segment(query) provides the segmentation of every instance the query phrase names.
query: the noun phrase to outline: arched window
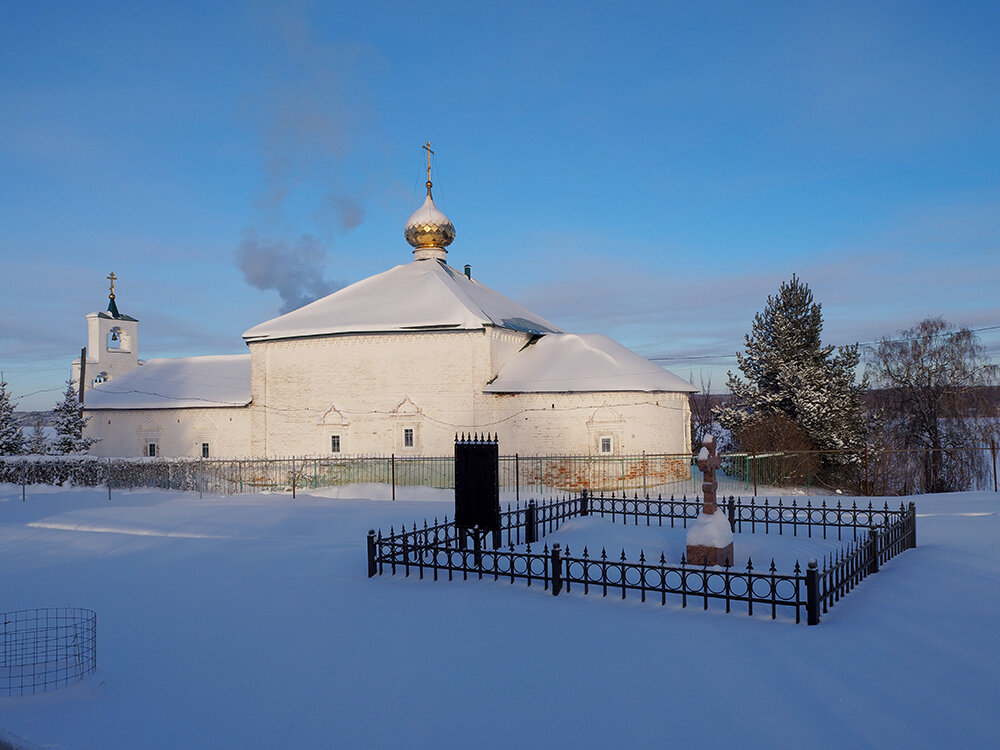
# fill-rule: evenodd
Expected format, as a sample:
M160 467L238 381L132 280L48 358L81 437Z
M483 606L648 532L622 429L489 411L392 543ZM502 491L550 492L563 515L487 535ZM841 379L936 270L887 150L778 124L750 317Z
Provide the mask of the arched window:
M119 350L122 346L122 329L118 326L114 326L109 331L107 338L107 350Z

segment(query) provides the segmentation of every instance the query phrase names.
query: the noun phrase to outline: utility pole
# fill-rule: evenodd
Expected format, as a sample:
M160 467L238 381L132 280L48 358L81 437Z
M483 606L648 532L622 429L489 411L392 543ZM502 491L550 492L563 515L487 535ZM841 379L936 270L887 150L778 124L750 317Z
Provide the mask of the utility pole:
M78 400L81 405L84 401L84 393L86 378L86 347L81 348L80 363L80 376L78 394Z

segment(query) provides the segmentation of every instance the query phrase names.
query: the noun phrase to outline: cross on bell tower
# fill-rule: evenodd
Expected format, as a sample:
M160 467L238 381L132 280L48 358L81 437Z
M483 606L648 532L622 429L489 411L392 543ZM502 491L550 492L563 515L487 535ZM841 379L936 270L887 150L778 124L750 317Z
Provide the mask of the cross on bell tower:
M116 296L114 292L114 281L118 278L113 271L106 277L110 282L109 302L107 310L115 319L120 318L121 316L117 307L116 301Z
M84 391L132 370L139 366L138 355L138 320L119 311L116 300L115 282L120 279L113 271L105 277L109 282L108 304L105 312L93 312L87 315L88 333L85 364L78 359L72 362L73 379L77 382L84 379Z

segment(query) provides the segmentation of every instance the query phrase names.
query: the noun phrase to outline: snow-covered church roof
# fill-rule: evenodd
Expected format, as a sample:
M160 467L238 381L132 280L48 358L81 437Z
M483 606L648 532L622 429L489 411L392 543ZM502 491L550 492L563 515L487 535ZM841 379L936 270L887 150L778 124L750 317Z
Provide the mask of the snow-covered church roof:
M697 392L692 385L606 336L599 334L559 334L544 336L516 354L502 366L497 376L484 390L488 393L553 393L619 391L662 392Z
M348 333L462 329L479 329L485 326L495 326L534 334L561 333L558 327L510 299L439 260L427 259L404 264L358 282L303 307L253 327L242 335L247 342Z
M251 402L250 372L251 359L249 354L162 359L150 359L141 366L86 391L84 405L86 409L144 409L245 406Z

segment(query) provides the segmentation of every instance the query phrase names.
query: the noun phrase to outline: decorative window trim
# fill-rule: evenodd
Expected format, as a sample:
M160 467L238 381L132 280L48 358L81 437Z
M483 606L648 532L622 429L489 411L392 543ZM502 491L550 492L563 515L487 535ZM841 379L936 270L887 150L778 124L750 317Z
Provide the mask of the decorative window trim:
M342 436L339 434L331 434L331 453L342 453Z

